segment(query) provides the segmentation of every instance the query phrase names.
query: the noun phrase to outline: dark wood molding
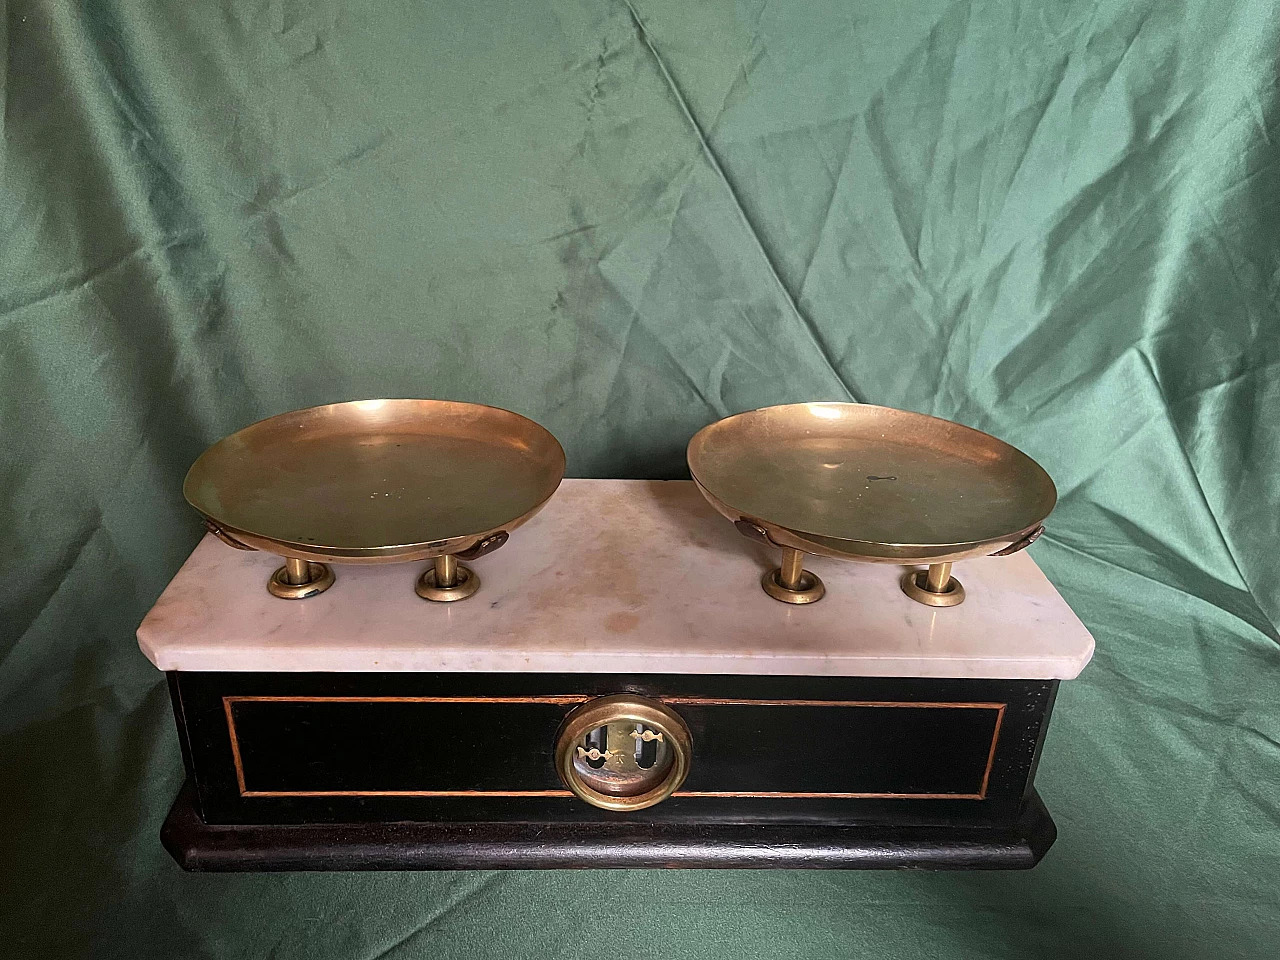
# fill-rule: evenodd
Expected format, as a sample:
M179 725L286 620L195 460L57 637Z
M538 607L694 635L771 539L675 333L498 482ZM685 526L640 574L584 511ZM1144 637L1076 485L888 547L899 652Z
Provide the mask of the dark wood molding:
M1013 824L975 828L837 825L818 823L764 824L714 823L540 823L502 822L302 824L282 825L207 825L196 814L191 786L181 792L162 828L162 843L183 869L197 871L366 870L605 868L671 868L1026 869L1036 865L1055 840L1056 827L1033 790Z

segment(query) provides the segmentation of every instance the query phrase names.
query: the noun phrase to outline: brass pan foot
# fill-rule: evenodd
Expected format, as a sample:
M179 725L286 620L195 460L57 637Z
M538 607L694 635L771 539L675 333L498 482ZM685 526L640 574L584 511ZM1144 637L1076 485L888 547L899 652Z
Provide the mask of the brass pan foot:
M762 587L769 596L779 601L794 604L804 604L816 602L822 598L825 592L825 586L819 577L811 572L802 568L803 552L789 548L784 548L783 559L780 568L767 571L762 578Z
M418 580L415 589L416 593L424 599L439 602L449 602L464 599L474 594L480 586L480 579L476 573L464 564L459 563L453 554L435 558L433 565L424 572Z
M267 585L268 590L273 596L284 599L304 599L323 592L335 583L335 576L331 568L326 564L293 558L286 558L285 565L274 572Z
M950 575L951 563L931 564L927 571L908 570L902 579L901 588L906 595L917 602L932 606L943 607L954 606L962 603L965 597L965 591L959 580Z

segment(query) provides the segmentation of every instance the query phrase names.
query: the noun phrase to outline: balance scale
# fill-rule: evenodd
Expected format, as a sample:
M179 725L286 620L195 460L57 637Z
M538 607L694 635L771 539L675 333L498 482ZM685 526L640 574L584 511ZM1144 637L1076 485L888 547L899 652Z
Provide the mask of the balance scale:
M921 542L884 543L873 562L846 562L858 540L828 516L827 533L806 531L801 514L866 500L876 523L895 496L920 504L912 479L937 487L927 464L956 456L934 433L923 451L895 458L855 439L882 433L882 408L813 404L781 409L791 426L745 424L772 451L816 458L820 497L767 464L740 490L715 472L742 450L734 417L706 429L689 446L694 481L560 480L564 456L546 431L505 411L431 401L375 401L315 408L261 422L211 448L192 469L185 491L211 528L137 630L141 651L167 675L188 779L161 829L163 845L186 870L682 867L1029 868L1055 840L1055 826L1032 785L1059 680L1075 678L1093 654L1093 639L1026 552L992 558L991 542L938 542L920 564ZM1007 551L1036 535L1044 499L997 537ZM766 517L740 505L778 482L790 490ZM957 430L996 500L989 449ZM436 533L423 539L412 524L422 520ZM476 512L475 492L498 513Z

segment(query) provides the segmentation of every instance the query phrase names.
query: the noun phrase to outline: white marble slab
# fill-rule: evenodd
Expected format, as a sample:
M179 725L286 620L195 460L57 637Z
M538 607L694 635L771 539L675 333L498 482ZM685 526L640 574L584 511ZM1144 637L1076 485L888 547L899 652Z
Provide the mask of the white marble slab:
M281 560L267 554L236 551L208 535L198 546L138 629L140 649L163 671L468 671L713 673L905 677L1074 678L1093 655L1094 640L1027 554L965 561L954 567L968 594L965 603L951 608L928 608L907 598L898 587L902 567L806 558L806 566L825 579L827 596L815 605L791 606L772 600L758 586L761 574L779 555L744 538L706 504L690 481L566 480L547 506L500 550L474 563L483 583L476 596L444 605L418 599L412 586L427 563L337 567L334 587L302 602L273 598L264 585Z

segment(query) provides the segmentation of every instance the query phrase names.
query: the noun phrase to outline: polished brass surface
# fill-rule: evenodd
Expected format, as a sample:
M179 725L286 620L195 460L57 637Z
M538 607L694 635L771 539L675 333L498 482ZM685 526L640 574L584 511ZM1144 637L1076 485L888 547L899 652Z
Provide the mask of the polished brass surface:
M556 743L556 767L562 781L577 797L598 808L619 811L635 811L656 805L676 791L687 776L692 754L692 741L687 725L673 709L657 701L634 695L614 695L587 701L569 714L561 726ZM647 752L650 766L642 766Z
M312 580L309 569L309 561L300 558L286 557L284 566L285 572L284 580L287 584L294 585L306 584Z
M965 600L965 591L960 581L948 573L944 582L934 572L933 565L928 571L907 571L900 582L903 592L912 599L926 605L938 607L948 607L958 605ZM931 582L943 583L940 589L931 589ZM949 567L949 563L936 566Z
M945 593L951 576L952 563L947 562L930 565L927 572L925 589L935 593Z
M454 556L446 555L434 558L433 563L419 578L415 586L415 592L423 599L439 602L450 602L465 599L471 596L480 588L480 578L471 568L458 562Z
M1015 448L984 433L945 420L883 407L845 403L803 403L761 409L726 418L699 431L688 445L688 464L702 494L726 518L762 530L769 542L820 556L897 564L947 562L985 555L1015 544L1040 525L1056 503L1055 485L1039 465Z
M323 592L333 585L336 576L328 565L294 558L286 558L286 565L277 569L268 582L268 591L277 598L294 600L307 598Z
M436 585L443 588L450 588L456 586L458 582L458 561L453 555L444 555L435 558L433 562Z
M800 588L803 566L803 553L795 549L784 548L781 565L778 572L777 581L785 590L796 590Z
M295 411L252 424L209 448L191 468L184 483L184 495L225 541L306 560L363 563L419 560L476 549L487 540L510 532L535 514L556 489L564 473L564 452L551 433L532 421L503 409L466 403L434 400L391 399L347 402Z

